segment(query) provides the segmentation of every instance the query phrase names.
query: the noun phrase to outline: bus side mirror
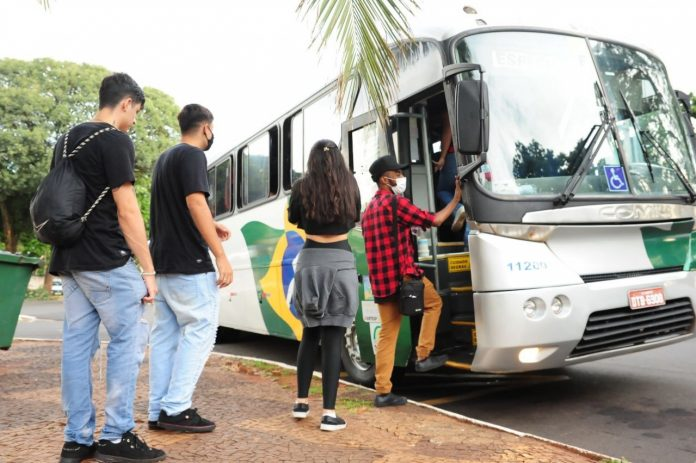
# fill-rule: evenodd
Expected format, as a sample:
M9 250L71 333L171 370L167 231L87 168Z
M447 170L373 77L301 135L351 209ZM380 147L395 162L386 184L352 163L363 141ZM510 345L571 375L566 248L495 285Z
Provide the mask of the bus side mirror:
M489 116L488 93L486 84L483 80L483 71L480 65L476 64L465 63L446 66L444 70L444 78L445 94L453 137L453 144L462 155L480 155L487 152L489 141ZM463 79L461 74L473 72L478 71L480 76L479 80Z

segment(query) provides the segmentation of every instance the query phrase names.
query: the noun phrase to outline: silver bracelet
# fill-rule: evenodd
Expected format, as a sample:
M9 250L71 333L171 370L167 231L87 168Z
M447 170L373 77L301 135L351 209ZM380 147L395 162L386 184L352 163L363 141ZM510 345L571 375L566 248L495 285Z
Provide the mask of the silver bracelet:
M154 271L152 272L141 272L141 276L155 276L156 274L156 272Z

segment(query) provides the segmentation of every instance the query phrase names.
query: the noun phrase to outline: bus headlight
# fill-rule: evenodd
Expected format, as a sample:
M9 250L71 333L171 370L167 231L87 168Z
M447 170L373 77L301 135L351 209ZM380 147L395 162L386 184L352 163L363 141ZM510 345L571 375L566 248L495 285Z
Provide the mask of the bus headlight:
M563 318L570 314L571 306L570 301L568 297L563 295L557 295L552 301L550 307L552 313L557 316Z
M557 351L557 347L528 347L520 350L518 354L518 359L520 363L527 364L537 363L544 360Z
M518 358L521 363L534 363L538 362L540 351L540 347L534 347L530 348L526 348L521 350L518 355Z
M531 320L538 320L542 318L545 314L545 303L540 299L535 297L531 298L524 302L523 307L524 314Z
M559 315L561 312L563 307L563 303L559 297L554 297L551 304L551 308L552 312L556 315Z
M479 224L479 230L485 233L489 233L510 238L538 242L546 242L555 230L557 226L543 225L517 224Z

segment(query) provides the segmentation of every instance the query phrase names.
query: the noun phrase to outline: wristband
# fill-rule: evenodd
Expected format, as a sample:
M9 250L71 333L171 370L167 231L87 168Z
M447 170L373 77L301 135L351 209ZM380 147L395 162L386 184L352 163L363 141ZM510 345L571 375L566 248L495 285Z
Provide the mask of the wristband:
M155 276L156 274L156 272L154 271L152 272L141 272L141 276Z

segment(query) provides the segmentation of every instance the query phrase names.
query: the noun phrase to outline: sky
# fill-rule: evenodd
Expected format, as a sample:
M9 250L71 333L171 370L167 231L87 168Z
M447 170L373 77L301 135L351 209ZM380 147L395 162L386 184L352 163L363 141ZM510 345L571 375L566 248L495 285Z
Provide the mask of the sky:
M127 72L142 86L155 87L172 96L180 106L194 102L209 107L215 116L215 144L209 153L209 160L214 159L253 134L334 79L338 72L338 59L335 46L321 52L309 47L313 22L311 17L304 19L295 11L298 0L195 0L51 0L51 7L45 11L36 0L0 0L0 58L31 59L45 57L61 60L101 65L112 71ZM673 88L696 93L696 60L693 56L696 43L696 2L679 0L644 1L640 0L419 0L421 8L409 19L414 28L426 23L453 23L464 5L472 6L489 25L508 24L535 25L586 32L639 45L657 54L666 64Z

